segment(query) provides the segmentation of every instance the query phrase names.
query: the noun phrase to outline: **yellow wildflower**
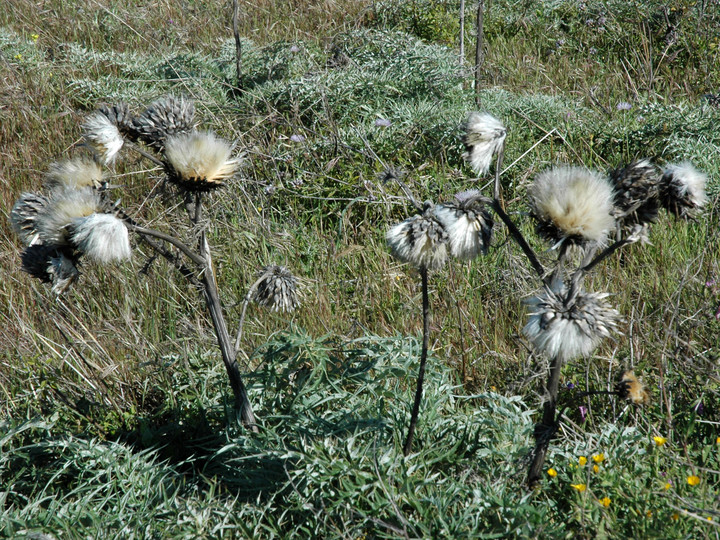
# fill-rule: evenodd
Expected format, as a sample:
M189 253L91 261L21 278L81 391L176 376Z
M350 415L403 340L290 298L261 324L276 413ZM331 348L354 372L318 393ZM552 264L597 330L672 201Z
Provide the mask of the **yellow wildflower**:
M547 472L548 475L553 478L557 476L558 473L557 472L554 468L550 468Z
M600 499L600 503L605 507L608 508L611 503L611 499L607 496L602 499Z
M720 435L718 438L717 436L716 443L716 444L720 444Z
M648 510L646 512L646 517L648 518L652 517L652 511Z
M580 492L584 492L586 489L586 484L571 484L571 486Z
M595 463L602 463L605 459L605 457L603 453L598 454L594 455L593 454L592 458Z
M665 483L663 487L664 490L669 490L671 488L671 484L669 483Z
M33 42L35 42L39 39L39 35L35 33L34 33L30 36Z
M663 446L667 441L667 439L663 437L659 436L654 436L653 439L656 445L659 446Z
M679 515L678 513L674 513L671 515L671 519L674 521L677 521L679 519Z
M687 481L690 486L696 486L700 483L700 479L697 475L692 475L687 477Z
M598 473L600 469L598 465L593 465L593 469L592 469L594 473Z
M578 460L580 466L583 466L587 464L587 458L584 456L580 456Z

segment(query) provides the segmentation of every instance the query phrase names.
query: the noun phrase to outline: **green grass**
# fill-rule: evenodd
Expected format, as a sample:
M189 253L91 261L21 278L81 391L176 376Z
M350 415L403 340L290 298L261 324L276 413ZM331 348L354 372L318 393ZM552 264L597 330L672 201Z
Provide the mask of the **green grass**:
M84 264L80 284L61 300L18 270L21 247L5 219L0 221L0 391L0 516L0 536L21 537L40 531L68 537L310 537L425 537L462 536L699 538L713 535L718 521L718 322L720 255L717 227L720 110L707 104L701 94L718 89L713 5L681 3L678 40L665 52L654 3L611 5L602 33L573 2L492 2L486 17L488 51L480 102L510 128L503 181L508 208L545 263L553 260L526 217L525 190L537 171L566 161L605 170L636 157L653 156L661 164L689 158L710 176L711 202L697 222L677 222L664 215L651 231L651 246L629 246L594 272L587 284L608 292L623 317L622 334L602 345L591 359L565 365L561 383L608 390L619 368L631 365L649 386L653 404L640 410L596 396L585 419L569 388L559 395L568 416L546 462L559 472L536 492L525 491L524 477L545 362L533 356L521 331L526 316L522 301L539 285L522 256L500 228L488 256L467 264L455 263L432 277L431 361L415 454L403 459L401 447L412 397L421 330L419 277L391 259L384 242L385 229L412 212L397 186L378 180L385 166L401 167L415 196L440 201L478 183L462 159L461 125L475 101L454 47L456 2L327 2L322 5L267 3L243 6L244 93L236 93L229 3L189 2L182 8L155 2L12 2L0 16L0 185L5 215L21 192L39 190L49 162L79 153L80 119L101 101L126 100L136 109L169 92L195 98L202 125L236 143L247 159L240 178L209 198L210 239L226 314L233 333L243 299L260 265L286 264L305 280L305 304L289 318L249 307L241 358L262 431L253 438L229 422L229 390L209 320L197 292L140 244L129 264L105 268ZM111 174L123 206L135 217L193 241L193 232L166 210L175 200L157 186L163 174L128 152ZM579 456L606 454L599 473L576 465ZM585 3L595 19L604 3ZM652 436L667 436L669 443L655 448ZM700 486L686 484L692 473L701 477ZM633 104L627 112L614 107L621 100Z

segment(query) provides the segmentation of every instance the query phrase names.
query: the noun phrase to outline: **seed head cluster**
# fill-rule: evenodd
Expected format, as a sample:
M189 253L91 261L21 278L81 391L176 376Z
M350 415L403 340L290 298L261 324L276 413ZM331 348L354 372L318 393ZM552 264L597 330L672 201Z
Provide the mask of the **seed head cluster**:
M615 389L621 399L625 399L636 405L646 405L650 403L650 397L645 386L637 377L632 370L626 370L621 375L615 387Z
M507 130L500 120L488 113L471 112L465 125L463 141L466 150L465 157L477 175L482 176L488 171L492 163L492 159L503 147L507 133Z
M286 267L277 265L271 265L262 268L259 274L259 280L256 288L252 296L252 300L258 304L268 308L273 311L277 311L290 312L297 308L300 302L299 280Z
M462 260L472 260L480 254L486 254L491 241L494 222L490 213L481 200L480 192L476 190L469 190L455 195L455 201L436 206L435 214L447 231L451 255Z
M439 270L445 265L448 255L448 245L449 237L444 225L435 214L435 205L429 201L425 201L422 213L411 217L390 228L386 235L386 239L391 250L392 255L400 261L411 264L418 268L423 267L428 270L433 271Z
M239 165L239 160L232 157L232 149L229 144L218 138L211 132L194 132L172 136L167 139L164 152L167 162L168 177L170 181L189 191L209 191L223 186L225 180L231 177L236 171Z
M538 234L553 242L566 242L582 246L592 243L603 244L609 232L614 229L615 223L613 216L613 190L608 180L600 173L580 167L560 166L539 174L529 189L531 213L536 220Z
M615 218L618 232L629 233L640 229L642 240L647 242L647 232L649 224L655 222L658 216L659 208L659 185L660 178L657 169L649 159L635 160L624 167L619 167L610 171L610 180L614 188L614 202L613 217Z
M707 181L707 175L697 170L690 162L686 161L681 163L667 166L663 174L659 193L660 203L667 211L680 218L693 218L707 202L705 188Z
M97 111L87 117L82 125L82 129L83 137L87 145L92 149L95 154L97 159L106 165L114 161L118 153L124 144L124 139L117 126L102 112Z
M569 290L561 280L556 280L550 287L546 287L537 295L526 300L530 314L529 320L522 332L533 344L536 349L551 358L558 357L567 362L582 356L588 357L601 341L616 332L620 315L615 309L610 307L605 300L609 294L586 292L580 289L569 298Z
M166 140L170 137L190 133L195 130L195 106L193 101L182 97L168 96L154 102L144 111L132 120L132 128L137 135L138 139L152 147L161 150L165 145Z

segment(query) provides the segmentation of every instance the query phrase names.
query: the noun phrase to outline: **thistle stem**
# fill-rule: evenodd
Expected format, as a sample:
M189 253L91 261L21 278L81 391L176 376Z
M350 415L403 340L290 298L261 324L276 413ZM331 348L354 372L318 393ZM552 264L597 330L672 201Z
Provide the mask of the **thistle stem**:
M556 409L560 375L563 362L560 356L555 356L551 361L549 378L545 390L546 400L543 406L543 413L541 421L536 425L534 434L536 442L533 452L533 459L528 473L527 482L529 487L533 487L539 482L549 444L557 428L556 413Z
M243 299L243 303L240 320L236 334L235 347L236 352L239 351L242 334L244 323L247 307L255 291L264 278L264 276L262 276L254 282Z
M539 261L536 255L524 238L522 234L502 208L499 199L495 198L492 202L493 208L506 226L513 238L521 248L528 259L531 265L540 278L544 283L547 281L545 275L545 269Z
M250 401L239 371L236 356L236 351L232 344L223 313L209 247L205 231L200 232L199 249L205 262L202 274L203 291L207 307L210 313L224 364L228 375L235 399L234 409L240 413L242 423L256 433L259 432ZM201 194L197 193L195 200L194 215L192 219L197 226L202 216L202 201Z
M410 452L414 436L422 395L429 340L429 309L428 286L428 274L426 266L421 266L420 270L422 285L423 336L421 356L414 401L407 437L403 449L404 455L407 456Z
M128 228L140 234L157 238L165 241L175 246L176 247L195 263L203 267L206 263L205 259L200 255L191 250L188 246L173 236L155 230L142 227L125 220Z

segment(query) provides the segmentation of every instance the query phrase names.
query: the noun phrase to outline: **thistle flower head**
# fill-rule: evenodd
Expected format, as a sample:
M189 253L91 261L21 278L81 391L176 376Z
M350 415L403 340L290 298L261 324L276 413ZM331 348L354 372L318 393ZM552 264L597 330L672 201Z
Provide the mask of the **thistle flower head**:
M23 271L45 283L53 282L52 292L59 295L65 292L80 275L76 265L77 261L71 250L45 245L34 245L26 248L22 253L21 258Z
M90 147L101 162L106 165L113 162L125 142L118 128L106 115L101 112L95 112L86 118L82 126L82 134L86 144Z
M36 220L39 237L43 243L57 246L70 245L70 228L78 218L84 218L96 213L102 213L102 204L99 194L90 188L85 188L74 190L56 190L50 198L45 211L40 214Z
M609 232L614 226L614 220L612 216L613 204L613 191L608 181L602 174L580 167L562 166L540 173L529 189L531 212L538 222L537 229L539 234L554 242L569 242L573 244L583 245L587 243L603 243Z
M94 213L86 217L80 217L73 220L69 228L70 232L70 242L82 252L95 261L103 264L128 259L131 255L128 231L123 221L112 215L100 213Z
M690 162L686 161L681 163L669 165L665 170L660 182L660 204L676 217L687 218L694 217L697 213L707 202L705 188L707 181L707 175L697 170Z
M622 399L626 399L637 405L650 404L650 397L645 386L637 377L632 370L627 370L622 372L616 385L615 390Z
M471 112L465 125L465 133L463 137L463 142L466 150L465 157L477 175L482 176L489 170L493 156L502 149L507 134L507 130L501 121L488 113Z
M494 223L491 215L480 200L480 192L476 190L470 190L456 195L454 202L446 203L435 207L435 214L447 232L451 254L459 259L470 260L481 254L486 253L490 243Z
M569 290L560 280L556 280L550 288L546 288L539 294L526 300L530 314L529 320L522 332L532 342L536 349L551 358L558 357L567 362L581 356L589 356L604 337L610 337L612 333L617 331L619 313L605 302L608 293L594 293L578 290L572 298L568 298Z
M179 185L189 191L207 191L224 186L223 181L232 176L239 166L239 159L231 157L232 149L228 143L215 137L212 132L193 132L186 134L172 136L167 139L165 149L165 155L168 165L168 176L170 181Z
M111 123L115 125L123 136L137 141L138 134L133 125L133 116L127 103L123 102L110 105L104 103L98 107L97 111L105 116Z
M192 132L195 127L195 107L193 101L175 97L171 95L153 102L143 113L132 120L132 127L140 140L157 149L161 149L165 146L166 138Z
M252 296L252 300L260 305L268 308L273 311L291 312L299 305L300 297L300 293L298 287L298 279L285 267L277 265L271 265L262 268L259 273L257 286Z
M447 260L447 246L449 238L444 226L440 220L436 217L433 204L427 200L424 205L423 213L413 216L390 228L385 236L393 256L403 263L409 263L419 268L423 267L430 271L439 270Z
M11 211L10 218L12 228L20 238L22 242L28 245L33 244L37 237L38 232L37 221L40 214L45 211L48 203L48 198L40 194L30 193L23 193L15 203Z
M50 190L62 189L73 190L84 188L92 188L99 189L104 187L106 183L103 177L100 165L93 160L81 157L77 157L71 159L55 162L51 164L46 174L44 183L46 188Z
M633 230L637 224L643 226L653 222L657 219L659 206L659 176L656 168L649 159L635 160L626 166L610 170L610 179L614 189L614 208L613 213L618 227L625 231Z

